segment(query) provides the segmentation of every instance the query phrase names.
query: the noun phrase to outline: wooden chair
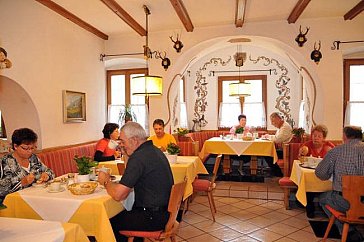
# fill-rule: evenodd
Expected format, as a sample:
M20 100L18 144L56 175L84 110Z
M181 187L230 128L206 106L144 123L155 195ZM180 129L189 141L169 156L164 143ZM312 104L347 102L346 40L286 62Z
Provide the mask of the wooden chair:
M214 200L213 195L212 193L216 186L215 181L217 176L218 168L219 168L222 157L222 155L221 154L216 157L216 159L211 180L200 179L198 178L192 183L194 192L207 192L208 199L213 219L214 223L215 221L215 213L217 212Z
M185 181L174 185L172 187L170 195L168 207L168 211L170 215L164 230L154 231L119 231L119 233L128 237L128 242L134 241L134 237L139 237L152 239L160 241L164 241L165 239L170 238L172 242L176 241L176 238L175 238L179 224L176 220L177 215L182 201L186 184L186 179Z
M364 224L364 176L342 176L342 190L343 196L350 204L350 209L346 213L342 213L332 208L328 205L325 206L332 214L331 219L330 217L329 223L324 236L323 241L326 241L327 237L336 218L337 219L344 223L341 241L346 242L350 224Z

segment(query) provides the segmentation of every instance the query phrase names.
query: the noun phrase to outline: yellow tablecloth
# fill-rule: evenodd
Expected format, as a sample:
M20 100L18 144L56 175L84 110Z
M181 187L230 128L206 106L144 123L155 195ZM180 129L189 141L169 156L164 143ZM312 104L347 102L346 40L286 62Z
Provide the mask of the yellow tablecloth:
M87 242L89 241L85 233L82 229L78 224L65 223L27 219L12 218L8 218L0 217L0 232L1 236L0 240L4 242L11 241L24 241L26 240L43 242L53 241L76 242Z
M296 195L297 200L303 205L306 206L307 204L306 192L323 192L327 191L332 190L332 182L328 180L327 181L323 181L318 178L315 174L315 170L313 169L303 168L299 166L300 162L301 161L295 160L293 164L292 170L290 178L298 187L298 189Z
M91 199L84 201L77 210L68 222L79 224L88 236L95 236L98 242L113 242L115 240L109 219L123 210L121 203L114 200L108 195L99 198ZM18 192L6 196L4 203L7 207L7 209L0 210L0 216L3 217L24 218L41 220L42 219L22 198Z
M202 162L198 156L177 156L177 163L171 164L171 168L173 175L174 179L174 183L178 183L183 181L184 177L188 178L185 190L184 199L193 194L193 190L192 183L198 174L208 174L208 173ZM103 162L99 163L99 167L103 166L111 169L113 175L118 175L119 173L117 167L117 163L122 162L119 160Z
M209 154L217 154L236 155L240 155L263 156L269 156L273 157L275 163L278 160L277 156L275 146L272 141L262 140L246 141L240 140L234 139L236 140L230 140L222 139L218 137L215 137L205 141L200 153L199 156L202 159Z

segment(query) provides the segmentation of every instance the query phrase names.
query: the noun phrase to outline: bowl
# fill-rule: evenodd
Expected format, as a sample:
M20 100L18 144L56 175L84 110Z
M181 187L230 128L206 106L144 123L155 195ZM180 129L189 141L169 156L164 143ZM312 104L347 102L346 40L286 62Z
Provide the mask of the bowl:
M255 137L249 136L244 136L242 139L245 141L252 141L254 138Z
M91 182L86 182L74 183L69 185L68 188L71 192L72 194L77 195L85 195L92 194L95 190L99 183L90 181Z

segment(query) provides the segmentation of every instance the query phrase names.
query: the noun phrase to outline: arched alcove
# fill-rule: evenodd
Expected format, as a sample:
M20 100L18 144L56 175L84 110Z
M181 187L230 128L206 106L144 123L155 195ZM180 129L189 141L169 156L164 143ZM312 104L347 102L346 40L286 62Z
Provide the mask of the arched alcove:
M38 147L41 148L42 144L42 140L40 124L39 116L36 108L31 98L24 88L15 81L5 76L0 75L0 107L4 120L6 128L8 139L11 139L12 132L16 129L25 127L30 128L35 131L38 135Z
M294 83L295 89L301 89L302 86L298 82L304 81L305 94L310 102L312 112L311 119L318 120L323 120L323 115L322 108L323 102L321 101L322 97L317 95L322 88L317 74L313 62L310 61L308 56L303 56L303 54L285 43L275 39L259 36L227 36L204 41L189 49L176 59L170 69L166 74L165 80L170 80L169 84L172 87L166 89L171 89L168 102L170 104L174 103L178 87L176 79L188 73L193 78L195 79L196 69L200 68L212 58L210 57L219 55L223 61L235 54L238 45L241 51L245 52L248 51L247 59L251 56L253 60L259 57L267 57L267 61L274 59L289 69L291 74L294 78L290 81ZM302 95L295 95L290 99L302 98ZM221 50L230 50L225 53L231 52L227 55L222 54ZM295 108L299 108L299 101L294 102ZM298 114L294 114L297 126ZM232 60L229 68L233 67L234 60ZM264 66L265 64L263 59L260 66ZM171 109L170 116L175 113ZM193 92L193 89L189 89L187 92ZM275 111L271 108L268 112ZM260 50L259 54L254 50ZM188 109L194 108L189 105ZM209 87L211 90L216 87ZM189 85L194 82L188 82ZM211 129L215 127L207 127ZM186 101L191 103L191 100Z

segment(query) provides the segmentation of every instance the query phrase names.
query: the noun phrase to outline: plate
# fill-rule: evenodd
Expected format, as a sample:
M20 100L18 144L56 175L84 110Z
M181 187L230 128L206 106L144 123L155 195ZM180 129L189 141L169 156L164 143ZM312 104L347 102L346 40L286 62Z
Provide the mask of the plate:
M301 167L309 169L314 169L317 167L315 165L311 166L306 164L299 164Z
M49 187L47 190L47 192L52 193L57 193L65 191L65 188L63 187L61 187L60 190L56 191L52 190L51 191Z
M33 183L32 186L38 188L42 188L46 187L46 183L42 183L38 184L39 183Z

